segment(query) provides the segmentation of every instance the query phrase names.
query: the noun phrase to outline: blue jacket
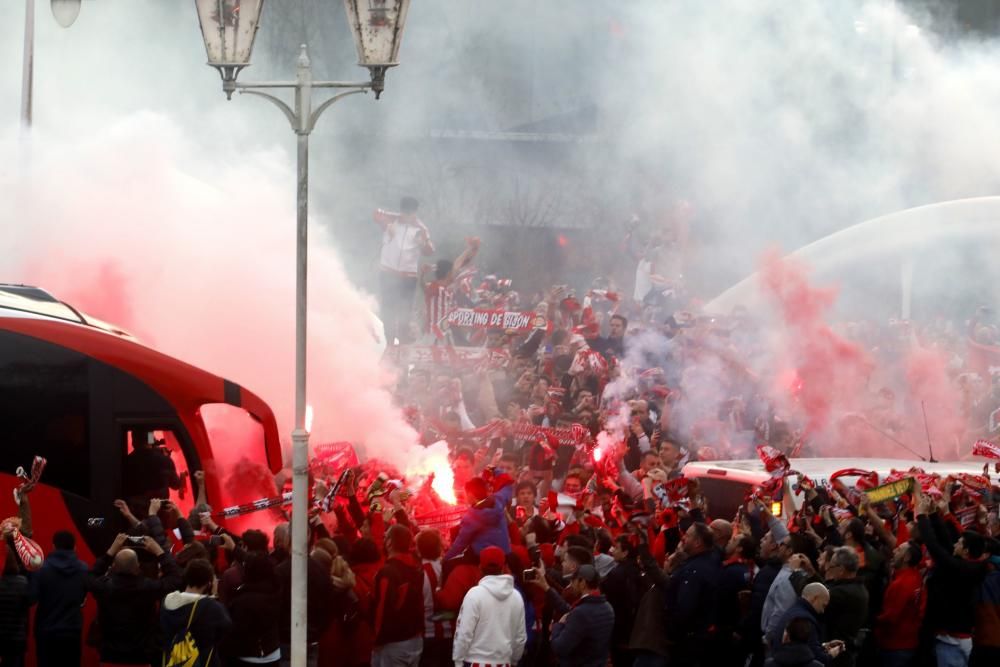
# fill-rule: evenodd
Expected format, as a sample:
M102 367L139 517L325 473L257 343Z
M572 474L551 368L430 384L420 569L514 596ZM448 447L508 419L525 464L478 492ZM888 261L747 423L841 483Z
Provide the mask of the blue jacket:
M558 622L553 625L551 633L551 648L559 660L559 665L572 665L576 667L604 667L610 655L612 634L614 626L614 611L603 595L586 595L569 612L564 622Z
M449 559L461 555L469 546L476 555L484 548L495 545L510 554L511 546L505 509L511 502L515 486L509 483L491 496L468 510L462 518L458 534L444 558Z
M31 576L31 599L37 606L35 621L35 634L39 639L80 637L83 627L82 606L86 597L86 584L88 568L72 550L55 550L47 556L39 572Z
M705 637L716 621L716 605L720 572L720 564L717 554L710 550L688 558L667 580L664 593L668 633L673 640L682 640L688 637Z
M821 644L821 630L818 615L811 605L802 598L798 598L792 606L782 616L778 626L780 628L775 637L768 640L772 654L779 650L782 646L784 632L790 622L798 618L807 618L810 622L810 635L807 643L813 654L814 659L825 665L829 665L833 661L823 648Z

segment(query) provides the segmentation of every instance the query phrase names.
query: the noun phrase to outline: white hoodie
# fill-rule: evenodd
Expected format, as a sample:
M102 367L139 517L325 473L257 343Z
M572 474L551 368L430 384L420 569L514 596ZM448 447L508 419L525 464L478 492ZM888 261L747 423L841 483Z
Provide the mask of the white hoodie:
M479 583L466 594L459 612L454 640L453 657L456 667L461 667L463 662L497 665L516 664L522 656L527 639L524 602L519 592L515 591L511 575L489 575L482 578Z

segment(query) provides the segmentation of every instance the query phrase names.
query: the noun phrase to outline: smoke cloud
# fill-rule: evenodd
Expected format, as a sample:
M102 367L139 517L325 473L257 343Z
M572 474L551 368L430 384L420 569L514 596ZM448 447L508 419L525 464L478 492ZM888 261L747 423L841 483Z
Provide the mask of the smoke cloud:
M512 256L531 256L516 288L528 291L554 267L581 281L612 273L627 286L634 267L616 252L618 222L634 211L651 227L676 214L680 199L691 204L691 251L686 275L694 290L710 296L753 270L766 247L794 248L861 220L918 204L994 193L1000 180L996 41L959 38L936 17L877 0L676 3L554 0L458 4L445 0L414 3L398 67L390 72L382 101L352 97L327 112L313 137L310 393L317 439L361 440L369 453L397 462L415 438L389 402L371 327L372 293L378 240L369 212L412 192L422 200L421 213L444 256L454 256L477 226L578 229L585 240L562 249L517 237L487 236L480 261L484 272L509 271ZM271 402L286 433L290 427L292 384L294 197L292 135L276 110L247 98L225 102L216 74L206 67L192 3L113 0L85 5L76 26L61 31L39 6L34 137L27 145L16 138L22 9L8 2L0 11L0 197L0 263L6 280L36 282L94 314L121 324L164 351L245 384ZM339 7L321 1L269 2L249 78L291 78L298 43L310 42L317 78L362 79ZM875 265L869 295L897 282L898 272ZM957 252L934 248L935 260L960 271L970 263ZM938 383L939 372L918 362L913 384ZM965 275L956 271L941 281L961 292ZM842 298L838 307L848 311L861 302ZM606 255L588 252L586 242L601 246Z

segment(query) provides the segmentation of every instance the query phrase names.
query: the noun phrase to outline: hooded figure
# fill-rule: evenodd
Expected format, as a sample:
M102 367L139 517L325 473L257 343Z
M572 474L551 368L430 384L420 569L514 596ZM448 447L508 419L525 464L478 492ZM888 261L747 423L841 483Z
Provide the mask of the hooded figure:
M452 657L456 664L469 663L473 664L512 665L519 662L523 654L527 639L524 601L520 593L515 590L513 576L503 573L506 558L502 549L491 545L480 552L480 568L484 575L477 586L473 587L465 597L458 615Z
M47 556L41 569L31 580L32 599L37 605L35 620L36 645L40 667L72 665L79 665L81 657L81 638L83 626L82 606L86 597L87 566L75 554L75 536L67 531L58 531L53 536L54 551Z
M511 548L505 508L511 503L514 489L513 480L507 475L499 475L494 481L494 493L489 496L485 481L481 478L473 478L466 485L466 494L471 506L462 518L458 534L445 556L446 560L456 557L470 546L475 554L480 554L485 547L498 546L505 553L509 553Z
M183 642L189 633L198 651L197 667L217 667L222 664L216 649L231 628L232 623L228 613L222 604L210 596L215 578L213 568L207 560L195 559L188 564L183 575L185 590L172 592L166 596L162 605L160 616L162 635L164 639L165 658L168 662L173 648L178 642Z

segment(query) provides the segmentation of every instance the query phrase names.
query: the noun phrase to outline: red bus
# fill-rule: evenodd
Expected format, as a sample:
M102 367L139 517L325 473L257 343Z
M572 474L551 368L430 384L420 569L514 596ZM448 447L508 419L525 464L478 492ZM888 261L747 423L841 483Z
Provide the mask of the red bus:
M261 440L255 451L239 452L277 473L283 466L276 417L264 401L242 386L141 345L130 334L82 313L43 290L28 286L0 284L0 519L17 514L12 491L20 482L14 473L19 465L28 470L35 455L44 456L49 461L39 484L30 495L35 540L49 552L55 530L68 530L76 534L80 558L92 563L96 555L104 552L124 525L112 502L123 497L125 459L135 438L154 437L164 444L185 484L170 494L185 512L196 496L191 477L182 474L186 471L205 470L208 501L218 510L223 497L217 461L202 412L204 405L222 404L241 409L260 426Z

